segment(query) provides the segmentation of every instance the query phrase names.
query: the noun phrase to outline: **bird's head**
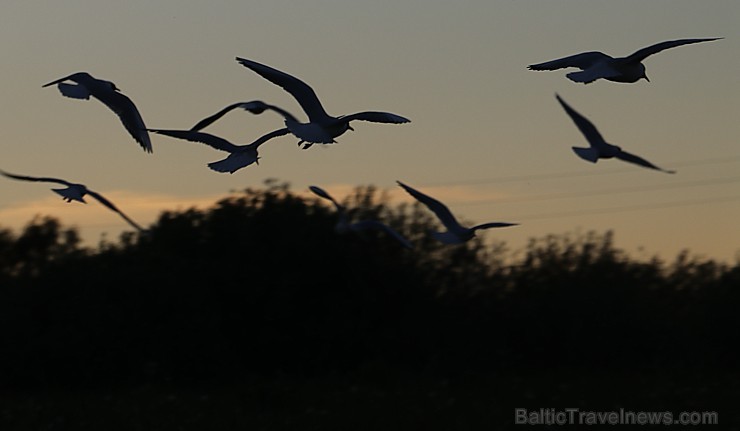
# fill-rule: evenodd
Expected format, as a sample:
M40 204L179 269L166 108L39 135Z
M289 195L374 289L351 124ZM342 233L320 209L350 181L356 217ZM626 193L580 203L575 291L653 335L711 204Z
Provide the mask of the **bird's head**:
M119 91L120 93L120 90L113 82L109 81L102 81L104 82L109 86L111 90L115 91Z

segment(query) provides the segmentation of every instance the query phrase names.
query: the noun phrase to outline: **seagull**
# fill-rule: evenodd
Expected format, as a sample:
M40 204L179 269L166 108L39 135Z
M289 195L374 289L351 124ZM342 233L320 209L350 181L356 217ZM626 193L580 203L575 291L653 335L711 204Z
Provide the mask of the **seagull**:
M27 181L42 182L50 182L64 185L67 188L50 189L54 192L62 196L63 200L67 202L77 201L83 203L87 203L84 199L84 195L89 195L111 210L117 213L134 228L141 232L147 231L136 223L120 210L111 202L95 191L88 189L85 185L81 184L72 183L62 179L46 177L36 177L16 175L0 170L0 174L12 179Z
M368 111L335 117L328 114L324 109L314 90L304 82L286 73L248 59L236 57L237 61L269 81L281 87L294 97L308 116L309 122L301 123L295 116L276 106L262 103L262 110L271 109L284 117L286 127L297 137L302 141L298 144L305 142L304 149L316 143L328 144L337 142L334 139L349 130L355 130L349 125L352 120L398 124L411 122L406 118L389 112ZM260 107L253 105L253 109L244 108L243 104L251 102L244 102L230 105L218 113L200 122L195 128L202 128L215 121L229 111L241 107L254 113L258 113Z
M87 100L92 96L99 100L118 115L125 128L147 153L152 153L152 146L143 120L138 110L130 98L121 93L113 82L97 79L85 72L79 72L43 85L45 87L57 84L58 88L63 95L71 98ZM68 80L76 84L63 83Z
M181 130L147 129L151 132L172 137L205 144L222 151L228 152L231 154L225 159L207 164L213 170L219 172L227 172L232 173L253 163L259 164L258 147L267 141L273 138L289 134L289 130L286 127L266 134L249 144L245 145L236 145L220 137L207 133L190 130Z
M461 225L447 207L439 201L399 181L397 181L398 185L408 192L412 196L432 211L446 228L446 232L432 232L432 236L439 241L446 244L460 244L466 242L474 237L477 230L514 226L518 225L518 223L497 222L492 222L481 224L468 228Z
M672 170L665 170L656 166L644 159L640 157L624 151L618 146L607 143L592 123L573 109L556 93L556 98L571 118L581 132L586 138L590 145L590 148L576 147L572 147L575 153L582 159L595 163L600 159L617 158L624 161L668 173L676 173Z
M384 231L395 239L406 248L412 249L413 245L395 230L383 223L375 220L366 220L353 223L349 223L349 217L344 206L340 204L327 192L323 189L317 186L309 186L309 189L315 194L332 202L336 209L339 217L337 224L335 226L335 231L340 234L344 234L348 232L360 232L371 229Z
M189 130L194 131L199 131L211 124L222 117L229 112L235 109L243 109L257 115L262 113L267 110L271 110L276 112L285 118L285 120L297 123L300 123L295 116L289 112L277 106L269 104L259 100L254 100L247 102L239 102L229 105L216 113L200 121ZM304 149L310 148L311 144L304 144ZM299 146L305 142L302 140L298 142Z
M649 56L667 49L689 44L716 40L724 38L700 38L698 39L683 39L661 42L639 50L626 57L615 58L601 52L596 51L586 52L538 64L529 65L527 69L536 71L549 70L554 70L571 67L579 68L581 71L568 73L566 76L572 81L587 84L602 78L613 82L634 83L641 79L649 80L646 74L645 67L642 61Z

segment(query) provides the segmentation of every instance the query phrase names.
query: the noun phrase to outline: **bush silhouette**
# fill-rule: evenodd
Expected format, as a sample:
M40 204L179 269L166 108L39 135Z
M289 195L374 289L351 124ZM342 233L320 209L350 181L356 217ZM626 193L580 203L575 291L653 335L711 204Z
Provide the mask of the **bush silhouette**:
M119 385L174 385L188 387L225 382L237 384L255 379L318 379L334 376L418 375L430 382L511 375L592 375L700 375L704 386L722 380L736 368L740 268L680 254L672 263L635 261L614 246L612 232L551 236L532 240L521 254L511 255L504 244L475 240L453 248L431 241L427 233L437 223L419 204L392 207L374 187L361 187L344 200L353 218L380 218L415 243L415 250L407 250L381 234L363 237L335 234L336 212L322 201L293 194L285 184L272 184L263 189L249 189L222 199L209 209L163 213L147 235L126 234L116 243L103 243L96 249L82 248L75 229L65 229L53 218L36 218L17 236L7 230L0 231L0 340L6 351L0 358L0 386L28 390ZM530 387L511 386L513 393L547 393L546 378ZM607 403L623 393L592 387L595 398ZM646 392L635 399L658 401ZM535 400L546 403L557 398L542 396ZM698 399L689 396L682 401L689 406Z

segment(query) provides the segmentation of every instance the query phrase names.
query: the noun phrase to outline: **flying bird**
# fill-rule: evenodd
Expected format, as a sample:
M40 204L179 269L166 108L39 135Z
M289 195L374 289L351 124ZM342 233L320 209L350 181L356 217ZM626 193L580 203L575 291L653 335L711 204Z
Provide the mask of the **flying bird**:
M65 188L50 189L60 195L66 202L77 201L83 203L87 203L84 199L84 195L89 195L111 210L117 213L134 228L141 232L145 232L145 230L120 210L110 201L95 191L88 189L85 185L81 184L72 183L62 179L46 177L36 177L16 175L0 170L0 174L12 179L37 182L48 182L61 184L67 187Z
M527 69L537 71L562 69L572 67L581 69L581 71L568 73L566 76L572 81L587 84L600 79L604 79L615 82L628 83L634 83L641 79L649 80L646 74L646 70L642 61L649 56L667 49L689 44L717 40L723 38L700 38L698 39L683 39L661 42L639 50L625 57L619 57L615 58L601 52L596 51L586 52L538 64L529 65Z
M71 98L87 100L92 96L100 101L118 115L123 125L129 133L140 145L147 152L152 153L152 146L143 120L137 108L130 98L121 93L113 82L97 79L85 72L79 72L43 85L45 87L57 84L58 88L63 95ZM71 80L74 84L64 83Z
M383 223L375 220L365 220L353 223L349 223L349 217L345 207L337 202L330 194L323 189L317 186L308 186L312 192L320 197L331 201L335 207L337 211L339 219L335 227L335 231L340 234L344 234L348 232L361 232L367 230L379 230L385 232L396 240L407 249L412 249L413 245L405 238L395 230Z
M216 149L230 153L228 157L222 160L207 164L213 170L219 172L226 172L233 173L238 170L254 163L259 164L259 160L258 149L260 145L273 138L289 134L289 130L286 127L266 134L249 144L245 145L236 145L220 137L207 133L190 130L181 130L147 129L151 132L172 137L205 144L210 146Z
M236 57L238 62L274 84L280 86L295 98L310 120L306 123L300 122L295 116L278 107L257 101L232 104L210 117L199 122L194 128L198 130L215 121L226 113L239 107L249 110L253 113L259 113L267 109L273 110L284 117L286 127L297 137L301 140L299 144L305 142L304 148L309 148L312 144L319 143L325 144L336 143L335 138L350 130L354 130L349 123L353 121L362 121L397 124L411 122L406 118L389 112L368 111L335 117L328 114L324 109L314 90L307 84L299 79L288 74L270 67L244 58ZM261 103L263 106L252 105L252 109L243 106L250 103Z
M665 170L655 165L640 157L624 151L618 146L607 143L602 136L591 122L573 109L556 93L556 98L568 114L589 143L590 147L586 148L580 147L572 147L573 151L582 159L595 163L600 159L616 158L634 164L668 173L676 173L672 170Z
M469 228L461 225L447 207L443 203L397 180L398 185L408 192L412 196L431 210L445 227L448 231L440 232L432 232L432 236L439 241L446 244L458 244L463 243L473 238L477 230L514 226L519 223L495 222L484 223Z

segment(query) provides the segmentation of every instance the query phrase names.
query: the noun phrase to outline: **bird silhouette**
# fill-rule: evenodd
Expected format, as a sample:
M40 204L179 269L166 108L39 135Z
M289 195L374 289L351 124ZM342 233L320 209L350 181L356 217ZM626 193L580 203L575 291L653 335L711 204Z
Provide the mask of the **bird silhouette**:
M340 204L327 192L323 189L317 186L308 186L312 192L320 197L331 201L337 210L338 220L335 226L335 231L340 234L344 234L348 232L355 232L360 233L367 230L379 230L385 232L396 240L407 249L412 249L413 245L405 238L395 230L389 226L381 222L374 220L365 220L353 223L349 223L349 216L344 206Z
M675 171L663 169L638 156L624 151L618 146L607 143L602 136L591 122L572 108L556 93L556 97L558 101L568 114L589 143L590 147L586 148L580 147L571 147L577 155L585 160L595 163L600 159L616 158L631 163L648 168L668 173L675 173Z
M496 222L483 223L469 228L461 225L447 207L443 203L397 180L398 185L399 185L417 200L423 204L434 213L447 230L443 232L432 232L432 236L439 241L448 244L458 244L463 243L475 237L476 231L484 229L505 227L518 225L518 223Z
M199 130L215 121L233 109L242 108L256 114L268 109L276 112L284 117L286 127L297 137L301 140L299 144L305 142L304 148L309 148L312 144L319 143L325 144L336 143L335 138L350 130L354 130L349 123L353 121L362 121L399 124L410 122L407 118L392 113L375 111L368 111L335 117L328 114L323 107L314 90L307 84L299 79L281 71L248 59L237 57L238 62L274 84L280 86L295 98L308 117L309 121L305 123L301 122L292 114L281 108L258 101L236 103L228 106L217 113L199 122L193 129Z
M126 95L122 94L113 82L98 79L85 72L78 72L42 85L46 87L57 84L59 90L65 97L88 100L91 95L100 101L118 115L123 125L129 133L140 145L145 151L150 153L153 151L150 139L143 120L136 106ZM74 84L64 83L71 80Z
M217 172L227 172L232 173L253 163L258 164L260 157L258 153L259 146L273 138L286 135L290 133L286 127L266 134L249 144L245 145L236 145L223 138L203 132L187 130L147 129L151 132L172 137L205 144L216 149L230 153L227 158L219 161L209 163L208 167Z
M701 38L697 39L683 39L661 42L639 50L625 57L615 58L601 52L596 51L586 52L538 64L529 65L528 69L538 71L548 71L572 67L581 69L581 71L568 73L566 76L572 81L586 84L601 79L623 83L633 83L643 79L649 81L643 61L647 57L667 49L689 44L717 40L723 38Z
M72 183L62 179L47 177L39 177L25 176L13 174L0 170L0 174L12 179L36 182L48 182L61 184L67 187L63 188L50 189L58 194L67 202L75 201L87 204L83 197L87 195L92 197L109 209L117 213L134 228L141 232L147 231L120 210L110 201L100 194L88 188L82 184Z

